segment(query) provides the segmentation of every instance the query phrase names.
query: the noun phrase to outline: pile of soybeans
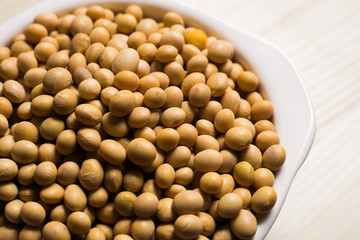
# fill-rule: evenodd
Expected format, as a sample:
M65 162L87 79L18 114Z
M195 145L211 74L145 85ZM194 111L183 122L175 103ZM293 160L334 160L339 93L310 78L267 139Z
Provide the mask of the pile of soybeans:
M180 14L172 11L167 12L157 20L147 17L140 5L130 4L120 13L98 5L78 7L70 13L60 16L49 12L40 14L8 45L0 48L0 239L41 240L64 240L75 239L98 240L143 240L154 239L163 240L178 239L215 240L248 239L255 235L257 227L257 216L268 213L276 203L277 195L273 188L274 174L284 163L286 154L272 122L273 106L259 91L259 79L255 73L246 69L233 59L235 50L232 44L214 36L209 36L204 30L188 26Z

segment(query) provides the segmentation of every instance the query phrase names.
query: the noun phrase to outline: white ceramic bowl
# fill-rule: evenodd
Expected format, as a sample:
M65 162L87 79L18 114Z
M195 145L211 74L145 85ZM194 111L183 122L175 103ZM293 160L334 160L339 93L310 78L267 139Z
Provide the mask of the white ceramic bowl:
M37 5L12 18L0 26L0 46L10 43L13 37L31 23L36 15L43 12L61 12L70 10L78 6L99 3L106 5L114 9L121 10L129 3L137 3L142 5L147 15L154 18L160 18L167 10L174 10L181 14L189 25L200 27L209 33L230 41L236 48L235 59L258 74L261 82L261 88L269 99L274 105L274 122L282 144L287 152L287 159L281 170L277 172L274 187L278 195L277 203L270 213L259 219L257 232L253 240L264 239L279 213L291 184L296 173L304 161L311 147L315 134L315 119L310 100L300 76L291 62L285 54L275 46L267 41L244 31L221 20L192 7L175 0L138 0L134 1L116 0L48 0Z

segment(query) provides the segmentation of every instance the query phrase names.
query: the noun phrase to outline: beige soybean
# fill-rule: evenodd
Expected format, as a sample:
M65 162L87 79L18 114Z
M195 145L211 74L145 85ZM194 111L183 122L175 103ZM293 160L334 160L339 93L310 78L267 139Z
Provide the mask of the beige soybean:
M82 149L87 150L85 151L93 152L97 150L101 142L101 137L98 131L92 128L81 128L77 133L77 137L78 143Z
M131 226L133 223L135 219L133 218L122 218L115 223L114 228L110 228L111 233L115 234L113 235L118 235L122 234L131 235ZM112 237L111 239L113 239Z
M264 131L257 135L257 136L255 139L256 146L263 152L271 146L273 145L277 145L280 143L280 139L277 133L273 131Z
M144 166L149 165L155 160L156 154L156 149L154 145L150 142L146 140L141 138L137 138L137 139L132 140L128 145L126 149L127 156L130 160L130 161L139 166Z
M250 144L247 148L241 151L239 151L238 156L239 161L246 161L251 164L254 169L258 169L261 166L262 162L262 154L260 150L256 145Z
M228 147L233 150L239 151L244 149L248 147L252 141L252 137L253 138L251 133L247 128L238 126L240 127L235 127L231 128L226 132L225 137L225 142Z
M104 171L98 160L94 159L88 159L84 161L83 161L82 165L81 165L79 173L78 178L81 184L85 189L90 190L94 190L98 188L101 184L104 178Z
M197 129L192 125L187 123L184 123L177 127L176 130L178 133L180 138L178 144L182 146L191 147L196 143L198 135Z
M119 193L118 193L114 200L114 205L115 209L121 216L126 217L134 216L134 203L137 198L137 196L133 193L129 191L123 191Z
M81 124L92 127L96 126L97 124L101 122L102 114L100 110L96 107L90 104L79 104L75 109L75 115L77 119Z
M31 201L35 201L39 199L39 194L40 190L38 186L36 185L32 185L28 186L23 186L19 188L19 192L18 195L19 199L25 202Z
M257 121L254 125L256 131L256 135L257 135L262 132L265 131L275 131L275 127L273 123L268 120L261 120Z
M200 189L205 192L209 194L214 194L219 193L223 185L223 181L221 177L218 173L214 172L206 172L200 179Z
M57 49L55 45L49 42L44 41L37 44L34 49L34 54L37 60L40 62L46 63L50 56L56 53L57 51Z
M13 112L13 108L11 102L6 98L1 96L0 99L0 113L6 117L8 119L9 119Z
M234 178L239 185L244 187L248 187L253 184L254 180L254 170L252 166L247 162L246 161L242 161L238 163L237 163L234 168L233 173Z
M67 50L61 50L61 51L54 53L48 57L47 61L46 62L46 68L49 69L56 67L62 67L64 68L68 66L70 57L69 56L69 51Z
M178 169L175 171L175 178L174 183L180 184L184 186L190 184L194 177L194 172L191 168L187 167L183 167Z
M195 84L200 83L205 83L205 77L202 73L196 72L192 73L190 73L190 74L186 76L181 84L181 89L184 95L188 97L189 96L189 92L190 90Z
M156 143L157 147L164 151L169 151L173 149L178 145L180 138L179 133L175 130L171 128L164 128L157 133L156 139Z
M96 80L92 78L90 78L83 80L78 86L78 90L81 97L86 100L90 100L94 99L99 95L101 91L101 87L100 83Z
M56 177L57 182L65 186L75 183L77 181L80 168L75 162L69 161L60 165L58 169L57 170L57 179Z
M217 211L220 216L226 218L232 218L239 214L240 211L242 207L242 200L240 196L238 194L234 193L227 193L219 199L219 202L217 207Z
M208 65L208 61L207 57L201 54L194 55L196 56L191 57L187 63L187 67L186 67L188 72L205 72L206 69Z
M11 152L12 148L15 143L15 140L13 136L11 135L5 135L0 138L0 156L3 157L9 157L11 156Z
M118 192L121 187L123 178L123 174L121 169L119 166L115 165L107 165L105 169L105 172L103 185L105 186L106 190L112 193Z
M23 86L18 82L14 80L8 80L4 82L3 87L3 95L13 103L20 103L24 101L25 97L25 90Z
M254 126L251 122L251 121L245 118L243 118L239 117L241 118L236 118L234 121L234 126L242 126L248 128L248 129L251 133L253 138L254 136L255 138L256 131Z
M60 91L54 96L53 102L53 106L52 106L55 112L61 115L66 115L74 111L78 103L78 98L74 92L75 91L73 91L69 89L65 89Z
M17 123L14 131L14 136L16 141L23 140L27 140L32 142L35 143L38 141L39 135L38 129L35 126L35 125L30 122L24 121Z
M286 153L285 149L281 145L275 144L266 149L263 155L262 161L264 166L272 171L275 171L280 169L284 163L286 159Z
M201 233L201 234L206 236L210 236L215 232L216 228L216 223L212 216L209 214L205 212L200 212L196 215L199 217L203 224L203 229ZM202 239L201 237L200 239Z
M104 206L108 200L109 196L109 195L105 188L103 187L99 187L98 189L91 191L90 190L87 194L87 203L92 207L98 208Z
M115 18L115 22L117 23L117 28L119 32L128 34L134 31L137 23L137 19L132 14L126 13L124 14L121 13L117 14Z
M194 152L197 153L198 153L204 150L210 149L218 151L220 150L220 146L217 140L213 137L209 135L199 135L194 146Z
M64 155L68 155L75 151L77 146L77 139L76 134L73 130L69 129L62 131L58 136L56 140L56 149L60 154Z
M156 214L157 218L163 222L171 222L175 220L177 216L177 215L173 208L173 199L171 198L163 198L159 200L158 207Z
M264 99L262 95L258 92L257 91L253 91L251 92L246 95L246 99L250 104L251 106L257 102L259 101L263 101Z
M13 160L5 158L0 158L0 181L2 182L9 181L16 177L18 173L18 167L16 163Z
M28 240L32 239L37 240L41 240L41 230L39 228L35 227L26 226L22 228L19 234L19 240Z
M189 92L189 102L195 107L202 107L206 105L209 101L211 97L211 90L206 84L202 83L198 83L191 87L191 88Z
M108 69L104 68L100 68L100 69L96 71L94 77L99 84L100 84L102 90L103 89L107 87L113 86L114 82L114 75L112 71Z
M40 134L44 139L49 140L55 140L60 133L65 129L65 124L63 120L57 117L51 117L46 119L41 123L40 128Z
M220 153L222 155L223 159L222 165L218 170L219 173L231 173L234 167L237 163L238 162L238 158L236 152L229 149L223 149L225 150L221 150Z
M136 216L145 218L149 217L156 213L156 212L158 208L158 199L155 194L151 193L141 193L136 199L134 203L134 207L133 209Z
M225 133L234 126L235 117L233 112L229 109L221 109L215 116L214 121L214 125L217 131L222 132L220 133Z
M264 214L268 212L272 209L275 204L277 200L277 196L276 192L272 187L268 186L264 186L260 188L259 188L252 196L250 204L252 209L257 213L260 214Z
M18 189L14 182L4 182L2 183L0 183L0 200L5 201L10 201L14 199L15 199L18 194Z
M118 50L115 48L111 46L106 46L102 52L99 58L99 62L100 66L106 69L110 70L112 66L112 63L118 53ZM113 74L112 71L111 73ZM95 73L96 75L96 72Z
M166 94L167 98L167 99L164 106L162 106L166 109L173 107L181 107L181 105L183 101L184 98L183 93L178 87L174 86L170 86L164 90Z
M161 122L162 122L164 126L173 128L178 126L182 124L185 120L186 114L185 116L185 112L183 109L176 107L172 107L167 109L161 114Z
M167 96L165 92L162 88L158 87L154 87L147 90L144 95L144 105L150 108L156 109L161 107L165 104L167 100Z
M108 112L104 114L102 118L102 127L105 132L111 136L116 137L122 137L126 135L129 131L129 126L128 126L125 118L117 117L113 115L109 112Z
M24 202L18 199L17 199L10 201L6 204L4 208L4 213L8 221L14 224L20 224L23 222L21 216L21 210L24 204Z
M19 70L17 64L17 58L15 57L9 57L11 58L4 59L0 64L1 67L0 72L0 78L1 76L4 80L8 80L15 79L19 76ZM31 50L30 48L29 50Z
M247 239L250 238L255 235L257 228L257 222L256 218L249 210L243 209L242 209L238 215L234 218L230 220L230 226L232 231L236 237L241 238Z
M43 187L40 191L39 197L44 203L51 204L55 204L61 202L64 198L64 192L65 192L63 187L56 183L52 183L52 184Z
M232 192L234 190L235 186L235 181L232 175L228 174L221 174L221 176L223 183L221 188L219 192L215 194L214 193L214 197L218 198L219 199L226 194Z
M174 61L178 53L178 52L177 48L172 45L162 45L162 46L158 48L155 56L156 60L162 63L168 63Z
M51 162L41 162L36 168L34 174L34 179L37 184L41 186L44 185L48 185L52 183L56 180L57 174L57 169L55 164Z
M241 197L242 201L242 208L248 208L249 205L251 200L251 191L250 193L249 189L242 187L237 187L239 188L235 188L232 192L237 194Z
M254 171L254 180L253 187L256 189L258 189L264 186L273 186L275 178L273 173L267 168L260 168Z
M112 114L117 117L122 117L126 115L132 111L135 106L135 98L133 93L128 90L122 90L118 92L110 99L109 105L109 109Z
M95 228L90 229L88 233L86 235L85 239L88 240L106 240L105 234L98 228L94 227Z
M46 94L41 94L43 95L36 96L31 102L31 112L35 115L39 117L46 117L51 115L54 111L53 104L54 106L54 97Z
M157 47L152 43L144 43L139 46L138 46L137 50L139 54L140 58L150 63L153 62L156 56L157 52Z
M114 87L107 87L103 89L100 94L101 94L101 98L100 96L101 101L104 105L109 106L110 101L111 97L115 95L118 91L118 89Z
M86 213L78 211L77 211L70 214L67 219L67 226L71 232L75 234L76 235L82 235L88 232L90 232L89 231L91 227L91 221L89 217Z
M210 45L208 49L208 58L212 61L216 63L224 63L226 60L231 59L234 53L234 51L233 47L230 43L223 40L214 40Z
M175 233L179 238L184 239L194 239L198 237L201 233L203 230L203 225L202 221L198 216L190 214L186 214L177 218L174 224L174 229Z
M180 63L174 61L169 63L168 63L164 66L163 71L165 74L169 76L170 82L172 84L177 86L181 85L181 84L185 77L185 71L183 67Z
M20 167L19 168L17 176L17 180L20 184L24 186L31 185L34 181L34 172L36 168L36 164L32 163L27 164L23 165Z
M186 191L182 191L175 195L173 199L173 207L175 211L179 214L195 214L199 212L202 208L204 203L204 200L201 194L197 192L190 190L184 190Z
M217 151L212 149L208 149L200 152L195 155L194 163L196 168L200 171L205 172L209 172L218 170L221 166L223 162L223 160L222 155Z
M146 126L150 118L150 116L151 114L149 109L144 107L135 107L129 114L127 118L127 122L130 127L133 128L140 128Z
M254 122L261 120L267 120L271 118L273 114L274 110L274 108L271 102L267 100L261 100L254 103L251 108L251 120Z
M31 102L24 102L20 104L16 111L17 116L22 120L29 120L33 117L33 113L31 111Z
M143 187L142 185L141 193L152 193L156 195L159 200L162 196L162 189L158 187L154 179L148 179L148 180L144 182Z
M219 102L215 101L209 101L206 105L200 108L199 113L199 117L203 119L205 119L209 121L213 122L217 113L221 110L222 110L222 106Z
M18 163L23 164L30 163L36 160L38 155L38 149L36 145L32 142L27 140L21 140L16 142L13 146L11 150L11 156L14 161Z
M119 51L119 52L114 59L112 65L112 69L114 73L115 74L116 74L121 71L130 71L135 72L137 67L139 63L140 57L137 51L131 48L126 48Z
M19 54L17 58L17 63L18 67L21 72L25 73L29 70L38 66L38 62L37 59L36 59L33 51L28 51L30 52L24 52Z
M206 84L210 87L211 91L211 96L214 97L219 97L223 95L226 91L228 87L228 79L227 75L221 72L217 72L213 74L207 79L207 80Z
M131 227L131 235L132 235L134 239L151 239L154 237L155 233L155 225L152 219L148 218L139 218L135 219Z
M191 152L189 148L185 146L177 146L176 148L168 152L166 155L165 161L170 164L173 168L178 168L186 166L189 161L191 157Z
M240 99L240 103L238 112L236 113L236 117L238 118L242 118L249 119L251 112L251 107L250 103L246 100L244 99Z
M156 139L156 135L152 128L145 126L146 127L139 128L134 131L134 138L143 138L149 141L154 144Z
M20 212L21 217L24 222L25 223L30 226L38 226L44 222L46 216L45 209L39 203L31 201L29 201L24 204L21 209Z
M85 193L84 192L78 185L74 184L70 184L65 188L64 195L64 203L67 208L72 211L80 211L84 209L87 203L87 198Z
M44 75L43 82L44 90L49 93L51 94L55 94L64 89L69 87L71 86L73 82L71 74L68 70L58 67L56 67L51 69Z
M158 187L162 188L160 189L165 189L171 186L173 183L175 179L175 171L173 167L169 164L165 163L161 165L160 165L155 172L155 181Z
M99 150L102 157L111 164L120 164L124 162L126 157L126 153L125 149L121 146L122 145L114 140L108 139L102 141L99 147Z

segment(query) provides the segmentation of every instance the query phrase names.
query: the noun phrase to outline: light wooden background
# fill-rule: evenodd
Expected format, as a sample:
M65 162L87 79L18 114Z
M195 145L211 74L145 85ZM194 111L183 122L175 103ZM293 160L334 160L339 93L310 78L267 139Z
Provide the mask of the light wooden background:
M360 214L360 62L360 1L356 0L272 0L227 0L219 1L197 0L182 0L185 2L221 18L230 23L270 40L284 50L287 55L291 58L303 78L312 100L317 120L317 133L313 147L306 161L296 176L282 210L266 239L271 240L317 240L321 239L334 240L344 239L351 240L360 240L359 218ZM0 22L4 21L11 16L32 5L43 0L0 0Z

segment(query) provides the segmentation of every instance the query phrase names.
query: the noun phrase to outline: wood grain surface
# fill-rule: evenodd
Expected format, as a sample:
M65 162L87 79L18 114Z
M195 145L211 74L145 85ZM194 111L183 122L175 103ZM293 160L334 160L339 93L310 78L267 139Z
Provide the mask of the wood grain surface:
M320 239L335 240L341 239L354 240L360 239L360 227L358 226L360 213L360 103L360 1L356 0L272 0L227 0L219 1L197 0L182 0L187 3L201 9L243 29L268 39L280 47L290 58L302 76L311 97L317 120L317 132L314 144L308 157L296 176L282 210L266 239L271 240L316 240ZM4 22L8 18L26 8L43 0L0 0L0 22Z

